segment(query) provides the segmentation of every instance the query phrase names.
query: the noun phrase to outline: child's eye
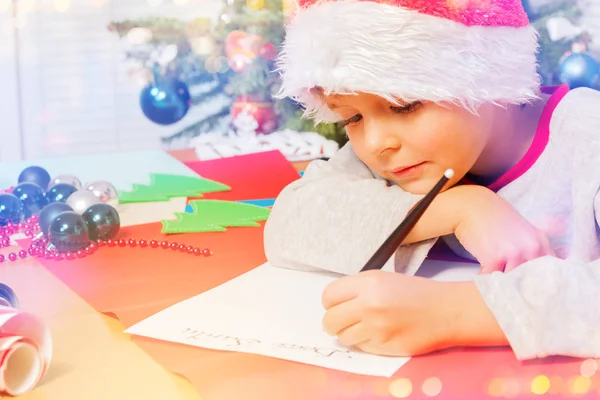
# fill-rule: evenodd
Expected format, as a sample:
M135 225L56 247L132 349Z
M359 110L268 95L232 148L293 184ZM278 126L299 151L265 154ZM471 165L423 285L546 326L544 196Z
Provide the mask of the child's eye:
M357 123L361 121L359 120L362 120L362 115L360 114L356 114L356 115L346 120L337 123L341 129L351 124Z
M420 101L416 101L403 106L390 106L391 111L395 113L403 113L405 114L410 113L414 111L419 108L422 104L422 102Z

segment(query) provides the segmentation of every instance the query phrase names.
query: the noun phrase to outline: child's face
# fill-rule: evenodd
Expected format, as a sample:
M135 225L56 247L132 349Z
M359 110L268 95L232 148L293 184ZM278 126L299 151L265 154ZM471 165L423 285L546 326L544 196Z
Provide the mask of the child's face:
M478 116L460 107L452 105L445 107L427 102L407 104L402 102L403 107L398 107L375 95L361 93L357 95L329 95L324 98L331 109L343 118L348 136L358 157L368 166L383 177L395 183L408 192L416 194L425 194L430 190L448 168L454 169L455 174L448 187L459 181L473 166L480 156L490 136L493 109L489 106L481 106Z

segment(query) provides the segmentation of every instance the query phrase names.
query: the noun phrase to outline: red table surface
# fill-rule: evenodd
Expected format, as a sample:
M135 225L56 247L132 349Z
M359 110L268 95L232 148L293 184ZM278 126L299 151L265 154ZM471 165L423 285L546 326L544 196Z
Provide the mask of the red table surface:
M329 399L438 398L443 399L538 398L531 389L543 389L544 374L551 382L546 398L599 398L600 378L598 373L589 378L581 376L583 360L556 358L522 363L517 361L510 349L459 349L413 358L390 379L363 376L250 354L210 350L133 336L134 341L168 370L187 378L197 388L203 400ZM205 258L162 249L118 248L102 248L92 256L72 261L39 261L98 311L113 315L128 327L176 303L217 286L264 263L263 238L263 222L260 228L231 228L226 232L171 235L160 234L161 224L156 223L123 228L118 238L166 240L213 250L213 256ZM185 163L202 176L230 185L233 191L209 194L203 197L226 200L249 200L275 198L285 186L300 176L278 151L209 161ZM594 366L594 361L588 360L583 372ZM29 241L20 241L25 249Z
M434 398L453 399L483 399L505 397L524 399L540 397L531 393L532 380L539 375L546 375L553 383L550 388L563 398L571 391L587 389L587 398L596 398L600 384L598 373L590 379L579 376L583 360L558 358L522 363L516 360L510 349L481 349L455 350L413 358L390 379L361 376L257 355L209 350L134 336L134 341L167 369L187 378L198 390L204 400L255 399L346 399L397 398L407 394L407 385L412 385L410 399L432 398L425 394L441 386L441 392ZM168 240L211 249L215 255L206 258L160 249L120 248L102 248L92 256L72 261L40 261L51 271L98 311L113 314L127 327L171 305L221 284L265 262L262 237L264 223L260 228L232 228L226 232L177 235L161 235L159 223L123 228L119 238Z

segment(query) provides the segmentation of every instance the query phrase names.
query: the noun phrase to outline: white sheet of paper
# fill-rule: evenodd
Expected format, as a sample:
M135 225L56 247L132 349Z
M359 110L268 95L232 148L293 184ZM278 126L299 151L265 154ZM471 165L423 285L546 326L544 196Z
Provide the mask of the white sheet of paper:
M388 377L392 376L410 358L381 357L342 347L335 339L324 332L321 324L324 311L321 304L321 294L326 285L340 276L333 274L296 271L278 268L265 264L220 286L170 307L127 329L127 333L168 341L213 349L257 354L359 374ZM472 265L426 261L421 270L435 275L434 279L459 281L472 279L478 268ZM457 268L448 269L449 265Z
M113 204L116 208L119 214L121 227L137 225L158 222L164 220L172 220L176 219L175 212L185 212L187 200L184 196L183 198L172 198L168 201L158 202L129 203L119 204Z

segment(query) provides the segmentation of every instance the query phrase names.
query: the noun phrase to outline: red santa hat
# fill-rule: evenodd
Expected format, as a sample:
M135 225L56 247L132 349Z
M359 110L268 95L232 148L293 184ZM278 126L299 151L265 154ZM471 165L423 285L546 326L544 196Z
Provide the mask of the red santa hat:
M520 0L299 0L298 8L290 21L278 63L278 69L282 77L281 97L291 97L306 108L305 116L314 118L318 121L332 122L341 119L326 107L321 96L310 89L321 88L324 93L349 94L364 92L374 94L390 100L448 102L460 105L475 112L481 103L518 104L530 101L539 95L539 79L536 69L537 33L529 22Z

